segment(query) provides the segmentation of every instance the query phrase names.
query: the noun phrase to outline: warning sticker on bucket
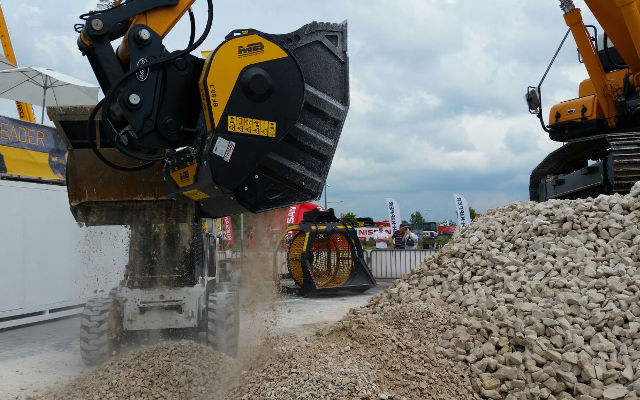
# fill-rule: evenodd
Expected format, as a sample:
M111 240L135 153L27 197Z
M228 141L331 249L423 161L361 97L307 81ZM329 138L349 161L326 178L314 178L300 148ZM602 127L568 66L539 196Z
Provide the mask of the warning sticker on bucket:
M230 132L241 133L274 138L276 137L276 122L235 116L228 116L227 130Z
M229 162L236 144L235 142L225 139L221 137L218 137L213 149L213 153L223 158L227 162Z

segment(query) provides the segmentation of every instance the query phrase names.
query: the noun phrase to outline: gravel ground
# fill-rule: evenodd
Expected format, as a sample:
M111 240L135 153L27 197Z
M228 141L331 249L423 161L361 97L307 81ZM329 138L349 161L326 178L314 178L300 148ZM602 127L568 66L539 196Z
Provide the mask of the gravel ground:
M131 353L66 388L67 398L103 398L99 389L109 384L117 398L128 398L119 383L122 371L135 371L138 394L156 377L154 366L160 363L161 381L171 383L164 390L149 388L149 395L130 398L170 398L175 395L202 396L200 380L215 383L206 387L208 398L243 399L463 399L485 398L515 400L519 399L634 400L640 396L640 182L628 196L601 196L595 199L538 203L520 202L487 212L435 256L383 292L371 298L366 306L353 310L335 326L322 328L312 336L272 336L236 364L190 343L173 344L178 355L173 363L164 348L148 349L149 360ZM222 376L213 365L223 365L228 372ZM202 379L201 366L206 365L209 376Z
M271 345L258 360L253 360L250 367L243 370L227 398L234 399L440 399L473 399L468 369L464 364L450 360L434 351L433 347L437 340L455 321L455 313L431 304L395 305L373 315L353 315L335 326L318 331L315 335L300 339L282 337L272 341Z
M473 398L469 370L463 363L450 360L434 351L434 345L448 327L455 323L456 314L433 304L417 303L390 307L378 313L360 315L357 311L349 318L333 326L321 329L311 336L286 336L272 337L239 360L234 360L216 353L208 347L189 341L168 342L135 350L117 357L94 370L83 374L70 383L56 390L29 399L268 399L395 399L407 398L464 400Z
M192 399L210 399L214 400L222 398L221 388L226 386L226 380L230 378L237 367L235 360L215 352L209 347L190 341L179 341L177 342L165 342L149 347L144 347L110 360L95 370L84 374L62 388L45 394L43 398L55 400L78 399L93 399L97 400L108 399L155 399L160 398L169 400Z
M84 366L80 358L78 336L79 318L71 318L0 332L0 399L23 399L31 397L60 386L91 370ZM388 287L388 283L383 283L379 286L363 294L346 295L316 298L303 298L291 296L282 296L275 302L275 312L271 310L272 304L268 302L243 308L241 318L240 351L244 354L255 354L256 346L264 341L265 330L269 331L270 337L290 334L303 337L334 323L346 315L349 309L365 305L370 297ZM135 349L135 344L129 344L125 350Z

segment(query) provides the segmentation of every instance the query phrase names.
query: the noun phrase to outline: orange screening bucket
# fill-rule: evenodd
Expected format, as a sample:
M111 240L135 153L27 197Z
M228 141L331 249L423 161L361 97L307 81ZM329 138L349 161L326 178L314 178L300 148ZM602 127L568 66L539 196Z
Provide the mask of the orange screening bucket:
M376 285L376 281L367 265L365 256L355 231L352 226L341 221L335 217L333 210L321 211L316 209L305 213L303 221L299 224L289 227L282 237L279 246L284 237L293 235L287 251L287 268L300 293L306 295L314 293L349 290L363 292Z

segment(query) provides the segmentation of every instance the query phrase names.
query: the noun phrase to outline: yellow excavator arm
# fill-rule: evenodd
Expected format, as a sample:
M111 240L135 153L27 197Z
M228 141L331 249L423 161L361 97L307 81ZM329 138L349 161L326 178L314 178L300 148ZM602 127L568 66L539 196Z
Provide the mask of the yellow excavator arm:
M0 39L5 57L9 62L15 66L17 66L16 58L14 53L6 23L1 6L0 7ZM32 122L36 122L34 117L33 110L30 104L16 101L16 105L19 117L22 120Z
M616 125L615 117L617 116L617 111L615 105L615 96L614 89L610 86L603 66L599 58L596 46L592 40L589 32L583 21L580 9L576 8L571 0L562 0L561 7L564 13L565 22L571 31L590 77L600 106L603 111L609 127L614 128Z
M119 59L124 63L129 63L129 43L128 38L130 29L138 25L145 25L162 37L166 36L189 9L196 0L179 0L170 5L148 10L139 14L132 18L129 28L123 38L121 43L118 48L117 53ZM91 41L83 34L81 34L81 40L87 45L91 45ZM118 7L122 2L122 0L118 0L113 3L112 7Z
M640 19L639 2L636 0L585 0L587 5L609 37L622 57L626 62L632 71L636 74L640 73Z

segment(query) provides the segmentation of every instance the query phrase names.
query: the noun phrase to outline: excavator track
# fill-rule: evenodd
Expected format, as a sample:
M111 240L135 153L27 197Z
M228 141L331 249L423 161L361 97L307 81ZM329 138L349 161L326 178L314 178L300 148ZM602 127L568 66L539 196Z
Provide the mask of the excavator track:
M640 180L640 132L626 132L599 135L573 140L551 153L533 170L530 180L530 199L534 201L545 201L551 199L557 199L594 197L600 194L608 194L615 193L626 194L636 182ZM596 161L589 165L590 160Z
M607 136L610 144L614 162L613 167L614 174L613 187L613 192L623 194L629 193L634 184L640 180L640 132L631 132L633 133L612 134Z

